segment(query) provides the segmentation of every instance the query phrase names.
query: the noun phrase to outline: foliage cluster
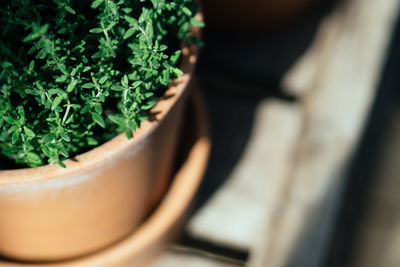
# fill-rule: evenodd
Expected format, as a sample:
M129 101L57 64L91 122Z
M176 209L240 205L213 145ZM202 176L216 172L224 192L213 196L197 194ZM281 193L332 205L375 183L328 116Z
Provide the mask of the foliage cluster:
M48 163L57 163L64 167L62 161L121 132L125 132L129 139L142 121L147 119L147 111L153 107L157 98L171 81L183 72L177 67L180 55L179 42L193 41L189 30L194 26L201 26L202 23L194 18L196 7L193 0L96 0L92 1L78 0L9 0L0 4L0 147L2 154L19 164L26 164L32 167Z

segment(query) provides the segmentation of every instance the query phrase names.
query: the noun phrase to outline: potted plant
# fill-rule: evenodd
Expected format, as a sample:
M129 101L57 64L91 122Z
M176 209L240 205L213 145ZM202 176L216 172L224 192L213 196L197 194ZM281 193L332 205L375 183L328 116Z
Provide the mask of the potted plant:
M199 90L192 90L190 100L184 121L185 125L181 135L185 137L180 145L179 151L181 160L178 160L178 166L173 178L163 199L139 227L128 236L119 242L106 248L82 257L62 261L48 262L44 265L48 267L90 267L94 266L115 267L147 266L162 253L179 234L182 230L182 225L190 214L191 206L205 171L211 146L209 137L208 122L204 104ZM0 266L5 267L43 267L43 262L21 262L10 259L0 258Z
M0 4L1 27L0 54L0 146L2 155L0 177L0 254L6 257L27 261L51 261L80 256L101 249L126 237L143 219L163 194L171 172L188 84L197 53L193 28L203 24L195 18L196 6L192 0L165 1L161 0L141 1L137 0L51 1L27 1L13 0Z

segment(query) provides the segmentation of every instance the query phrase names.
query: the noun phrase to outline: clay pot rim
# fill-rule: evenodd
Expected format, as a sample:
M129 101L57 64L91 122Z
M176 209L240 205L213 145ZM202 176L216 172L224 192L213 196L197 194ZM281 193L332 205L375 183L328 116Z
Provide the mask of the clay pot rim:
M121 262L133 257L138 257L142 260L149 261L148 253L159 249L155 248L158 241L168 237L171 233L171 229L183 218L185 212L189 207L199 187L205 172L210 153L211 146L211 142L209 134L209 123L204 104L201 94L195 91L191 98L190 102L194 107L196 121L195 132L196 140L190 149L188 156L174 175L172 182L167 191L160 204L150 216L131 234L126 238L119 242L104 249L82 257L75 259L51 263L23 263L4 260L0 258L0 265L6 267L72 267L105 266L118 266Z
M140 128L133 133L133 138L128 140L124 132L101 145L94 148L71 159L64 160L63 162L67 168L62 168L57 163L49 164L32 168L26 168L11 170L0 170L0 186L24 183L41 182L62 177L73 175L84 170L92 169L102 165L109 159L120 155L124 152L130 149L136 149L148 139L175 105L180 99L188 85L198 58L199 50L196 45L191 44L182 47L182 60L179 68L185 73L172 81L164 94L150 111L151 113L155 114L155 119L151 121L147 120L141 123ZM197 27L193 27L192 32L196 37L200 37L201 33L201 29ZM196 18L201 20L204 18L200 12L196 14Z

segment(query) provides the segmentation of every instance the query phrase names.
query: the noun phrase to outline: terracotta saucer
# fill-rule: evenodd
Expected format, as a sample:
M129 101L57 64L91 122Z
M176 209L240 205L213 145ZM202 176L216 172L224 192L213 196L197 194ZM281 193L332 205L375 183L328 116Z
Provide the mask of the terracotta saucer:
M142 267L147 265L163 251L167 248L170 243L177 237L190 210L190 205L196 193L202 179L208 160L210 148L210 142L208 130L208 123L203 100L199 92L194 90L187 113L188 115L184 129L185 143L189 142L187 148L183 148L183 159L179 165L168 190L163 199L155 210L136 231L125 239L114 245L100 251L87 256L76 259L54 263L27 263L8 261L4 259L0 260L0 266L5 267L38 267L40 266L51 267L130 267L137 266Z

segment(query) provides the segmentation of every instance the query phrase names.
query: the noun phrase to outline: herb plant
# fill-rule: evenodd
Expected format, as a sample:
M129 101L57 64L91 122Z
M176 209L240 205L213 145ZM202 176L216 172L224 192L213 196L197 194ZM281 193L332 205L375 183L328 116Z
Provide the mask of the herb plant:
M189 30L194 26L201 26L202 23L194 18L196 7L193 0L96 0L92 1L78 0L10 0L0 4L0 145L1 154L19 164L26 164L32 167L47 163L57 163L65 168L62 161L122 132L129 138L147 117L147 113L171 80L182 73L177 66L181 52L178 44L182 41L194 41Z

